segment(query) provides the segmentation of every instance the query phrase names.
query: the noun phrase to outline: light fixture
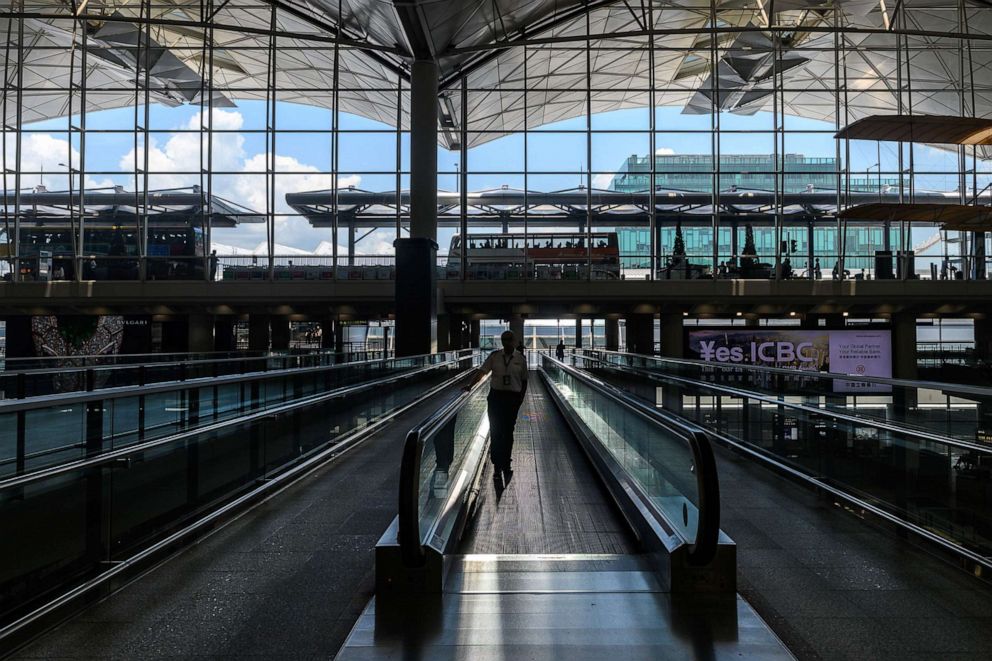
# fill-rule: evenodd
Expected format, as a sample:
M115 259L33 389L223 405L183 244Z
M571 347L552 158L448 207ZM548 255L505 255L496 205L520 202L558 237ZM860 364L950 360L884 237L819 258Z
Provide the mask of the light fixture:
M794 317L796 316L796 312L794 311L790 311L789 314L790 317Z
M684 312L682 313L683 317L687 317L688 316L688 312Z
M843 317L847 318L849 316L849 312L845 311L842 314Z
M741 311L737 311L739 312L736 312L736 316L741 317L743 313Z

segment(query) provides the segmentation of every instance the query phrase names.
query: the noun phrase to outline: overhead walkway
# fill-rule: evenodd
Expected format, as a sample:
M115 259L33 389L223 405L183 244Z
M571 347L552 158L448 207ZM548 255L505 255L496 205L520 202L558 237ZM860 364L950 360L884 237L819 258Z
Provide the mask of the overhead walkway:
M18 433L3 437L5 468L0 477L0 511L5 533L0 541L0 649L8 649L79 606L112 591L138 573L328 461L334 459L384 429L393 420L448 389L478 361L478 354L470 351L206 380L132 389L128 392L69 393L38 402L27 399L0 403ZM152 406L156 392L183 411L179 425L133 427ZM77 412L60 427L54 417L65 410Z
M670 373L651 357L586 351L574 358L584 371L641 399L644 403L700 424L717 443L714 447L722 494L721 526L738 544L738 583L740 591L800 658L981 658L992 645L992 591L988 584L988 553L984 535L988 493L985 449L950 438L898 427L889 417L888 422L821 407L811 412L786 393L741 392L741 367L736 367L735 387Z
M751 607L734 593L734 544L719 531L719 495L706 444L688 425L675 425L645 408L633 405L619 392L594 387L577 371L545 358L540 379L533 379L517 424L513 479L501 494L492 483L485 455L488 429L484 385L445 407L410 434L404 455L399 515L380 542L376 551L377 592L353 629L338 659L425 658L509 658L640 659L742 656L771 659L792 657Z

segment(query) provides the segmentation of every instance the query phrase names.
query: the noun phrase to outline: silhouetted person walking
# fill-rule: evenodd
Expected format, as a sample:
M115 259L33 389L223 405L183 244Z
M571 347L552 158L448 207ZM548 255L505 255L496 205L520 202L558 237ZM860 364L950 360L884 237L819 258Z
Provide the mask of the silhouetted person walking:
M488 399L488 415L490 427L490 459L493 465L494 477L494 486L498 497L502 495L502 491L512 478L513 472L511 467L512 457L513 433L517 416L527 388L527 365L525 355L515 350L516 339L512 331L504 331L501 336L502 350L491 353L480 367L480 374L471 382L473 383L488 373L492 374Z
M560 361L564 361L565 353L565 343L561 339L556 347L556 358Z

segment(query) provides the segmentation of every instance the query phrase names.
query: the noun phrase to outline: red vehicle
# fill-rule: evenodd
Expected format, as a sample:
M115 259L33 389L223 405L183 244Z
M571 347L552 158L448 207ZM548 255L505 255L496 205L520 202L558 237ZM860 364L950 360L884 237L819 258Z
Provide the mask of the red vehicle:
M466 247L467 273L481 277L485 275L513 277L518 273L522 276L555 279L583 276L585 267L591 266L593 278L619 278L620 264L617 234L613 232L590 233L571 233L511 234L468 234ZM460 264L461 236L456 234L451 241L447 265L448 270L457 270Z

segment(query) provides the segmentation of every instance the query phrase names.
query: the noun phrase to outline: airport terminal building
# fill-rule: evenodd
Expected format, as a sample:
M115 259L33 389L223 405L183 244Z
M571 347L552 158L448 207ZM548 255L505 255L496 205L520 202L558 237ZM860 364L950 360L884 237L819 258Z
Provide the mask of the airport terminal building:
M992 471L992 6L981 0L7 0L0 8L0 178L0 584L0 657L439 658L985 658L992 647ZM517 427L499 421L489 388L519 393ZM494 352L528 366L526 389L499 369ZM494 459L505 442L513 449L515 472Z

